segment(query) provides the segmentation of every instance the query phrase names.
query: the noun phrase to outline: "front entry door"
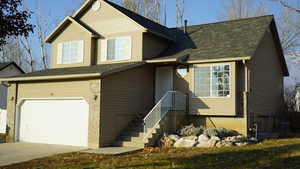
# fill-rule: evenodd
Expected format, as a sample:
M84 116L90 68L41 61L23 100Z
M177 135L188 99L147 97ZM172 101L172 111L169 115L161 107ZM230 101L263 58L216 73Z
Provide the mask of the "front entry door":
M157 67L156 70L155 87L155 103L157 103L168 91L172 91L173 89L173 67L167 66L169 67L166 66L162 67Z

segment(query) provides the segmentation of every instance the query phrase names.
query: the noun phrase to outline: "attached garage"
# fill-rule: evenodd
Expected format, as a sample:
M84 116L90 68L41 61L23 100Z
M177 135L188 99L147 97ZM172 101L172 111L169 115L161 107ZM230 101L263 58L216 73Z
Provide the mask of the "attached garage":
M143 67L144 63L137 62L119 63L89 66L51 69L29 73L16 77L0 79L8 83L7 123L9 128L9 142L26 142L65 145L78 146L92 148L97 148L111 145L120 132L137 112L150 109L152 105L152 76L154 75L151 66ZM136 83L138 77L145 77L140 83ZM139 100L141 104L132 104L131 101L135 101ZM118 118L119 124L114 123ZM148 89L146 95L144 88Z
M19 142L20 141L37 143L54 144L66 145L75 146L88 146L88 136L89 106L87 102L83 99L24 99L18 106L19 111L17 112L18 120L17 138Z

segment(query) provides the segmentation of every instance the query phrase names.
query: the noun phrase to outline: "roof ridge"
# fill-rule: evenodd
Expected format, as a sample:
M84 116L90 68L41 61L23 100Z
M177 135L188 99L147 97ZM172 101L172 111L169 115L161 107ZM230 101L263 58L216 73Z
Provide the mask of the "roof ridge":
M217 24L224 23L228 23L241 21L250 20L258 19L259 18L270 17L274 18L274 15L262 15L264 16L260 16L252 17L244 18L229 20L215 22L202 24L190 25L186 27L188 27L203 26ZM171 29L179 29L184 27L170 27L172 28L168 28Z
M112 2L108 0L102 0L110 4L111 4L115 5L123 9L135 14L135 15L139 15L137 16L144 18L142 19L146 19L146 20L158 25L159 25L165 28L169 29L170 28L166 26L156 22L148 18L137 13L136 12L126 8L116 3Z

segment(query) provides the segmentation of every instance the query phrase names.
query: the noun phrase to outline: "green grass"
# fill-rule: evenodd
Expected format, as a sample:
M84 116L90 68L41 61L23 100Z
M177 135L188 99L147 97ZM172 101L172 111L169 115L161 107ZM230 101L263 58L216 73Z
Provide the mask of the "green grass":
M243 147L234 147L215 149L183 148L162 148L148 148L141 152L124 155L116 156L98 155L94 154L74 153L64 154L30 161L5 167L2 169L33 169L37 168L42 169L93 169L100 168L106 169L121 168L128 169L132 168L145 169L159 168L194 169L271 169L300 169L300 139L297 138L290 139L270 140L259 144Z

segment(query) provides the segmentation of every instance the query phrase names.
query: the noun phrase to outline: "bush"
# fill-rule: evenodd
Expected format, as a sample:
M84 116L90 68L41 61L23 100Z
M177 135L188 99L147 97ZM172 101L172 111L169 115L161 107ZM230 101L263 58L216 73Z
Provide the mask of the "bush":
M190 125L182 127L179 131L178 134L182 136L197 136L202 134L204 130L204 128L202 126L198 127L196 127L192 124L190 124Z
M222 127L218 128L211 128L207 129L202 133L210 137L216 136L221 138L226 137L235 136L239 134L236 131L227 129Z

